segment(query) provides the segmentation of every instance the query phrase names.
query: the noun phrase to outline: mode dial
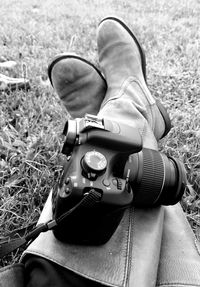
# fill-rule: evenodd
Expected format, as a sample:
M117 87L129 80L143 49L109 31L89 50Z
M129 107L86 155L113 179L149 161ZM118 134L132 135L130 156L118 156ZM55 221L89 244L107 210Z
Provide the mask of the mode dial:
M88 176L89 178L94 177L95 177L106 169L107 165L107 161L104 155L101 153L95 150L91 150L93 151L88 151L84 156L82 162L82 167L84 171Z

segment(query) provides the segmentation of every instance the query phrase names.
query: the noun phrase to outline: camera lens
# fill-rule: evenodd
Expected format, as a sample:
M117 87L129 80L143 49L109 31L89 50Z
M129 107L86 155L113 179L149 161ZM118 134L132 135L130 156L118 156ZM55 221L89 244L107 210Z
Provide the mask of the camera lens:
M186 174L185 169L183 165L180 161L176 159L165 155L157 151L149 149L144 149L138 153L132 154L126 164L124 171L124 176L129 175L129 183L132 189L134 197L133 201L133 205L143 207L147 206L166 205L172 205L177 203L181 198L184 192L185 187L186 183Z

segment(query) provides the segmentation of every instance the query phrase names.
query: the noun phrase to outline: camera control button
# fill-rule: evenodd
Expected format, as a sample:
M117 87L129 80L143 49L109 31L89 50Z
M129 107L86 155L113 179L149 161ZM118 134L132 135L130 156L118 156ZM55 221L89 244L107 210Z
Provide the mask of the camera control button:
M119 190L122 190L122 182L119 178L118 180L117 187Z
M113 178L112 181L113 185L114 185L118 188L116 189L122 190L122 181L118 178Z
M117 186L117 180L118 179L114 178L112 180L113 185L116 186Z
M107 187L111 186L110 185L110 184L109 180L105 179L103 181L103 185Z

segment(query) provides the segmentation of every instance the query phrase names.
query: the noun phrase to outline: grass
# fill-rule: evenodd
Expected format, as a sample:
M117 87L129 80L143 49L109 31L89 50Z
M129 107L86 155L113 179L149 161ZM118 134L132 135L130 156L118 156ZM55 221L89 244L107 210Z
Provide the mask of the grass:
M173 123L173 128L166 138L161 141L160 149L170 155L177 157L184 162L187 171L188 185L182 203L186 215L195 233L199 238L200 220L200 196L200 97L199 93L200 81L200 45L199 24L200 2L196 0L172 1L163 0L145 1L78 0L70 1L8 0L1 3L0 18L0 43L1 51L0 58L17 61L18 65L14 70L1 70L0 72L15 77L22 77L27 76L31 82L31 90L26 92L18 91L0 94L0 237L4 236L14 229L23 227L37 220L49 192L54 185L60 171L58 159L61 145L61 134L67 115L58 97L50 86L41 79L45 79L48 62L59 52L73 51L97 64L96 29L99 21L105 16L114 15L121 17L133 30L144 47L147 58L147 74L149 87L154 96L160 98L168 109ZM20 252L16 252L2 261L1 266L18 260Z

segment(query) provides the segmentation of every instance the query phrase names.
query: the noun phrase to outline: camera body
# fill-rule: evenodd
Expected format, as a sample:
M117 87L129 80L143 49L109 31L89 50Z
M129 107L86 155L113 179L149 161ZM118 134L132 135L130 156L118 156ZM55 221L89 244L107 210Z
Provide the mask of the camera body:
M186 181L184 168L179 161L167 157L159 152L146 149L142 149L142 139L137 129L129 126L105 119L102 119L92 115L87 115L82 119L68 120L64 129L65 139L62 152L66 157L61 177L56 187L54 188L52 197L53 213L55 220L62 218L65 213L70 210L70 214L61 220L57 227L54 231L54 235L60 240L76 244L102 244L108 241L117 227L123 215L124 211L128 206L132 205L140 207L149 207L161 204L174 204L179 201L183 193ZM99 195L98 199L89 207L83 205L76 209L72 209L78 205L80 201L94 190Z

